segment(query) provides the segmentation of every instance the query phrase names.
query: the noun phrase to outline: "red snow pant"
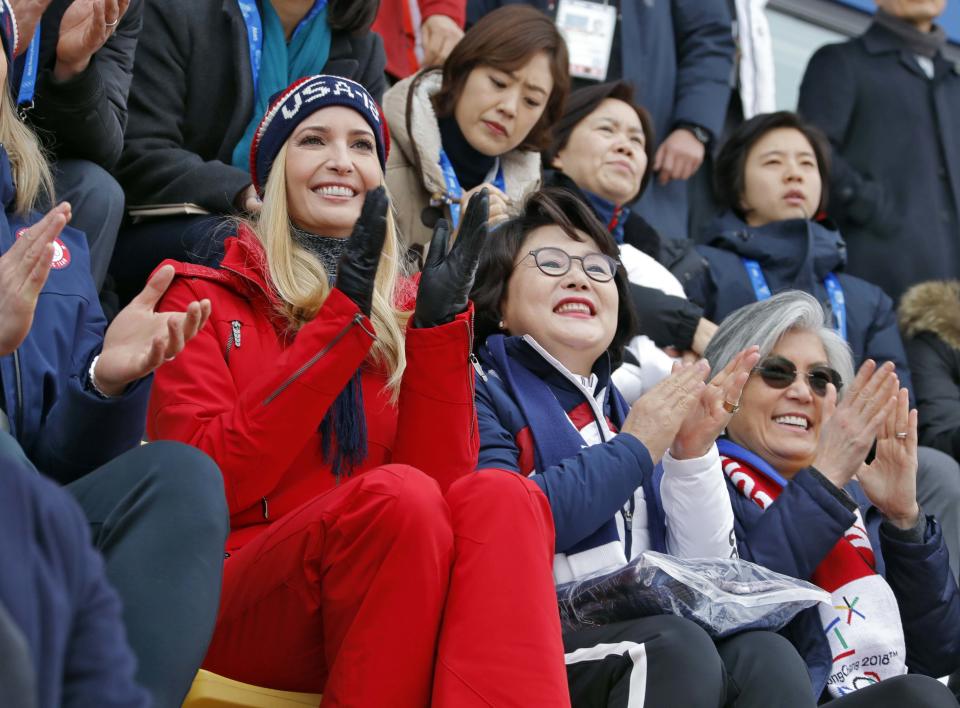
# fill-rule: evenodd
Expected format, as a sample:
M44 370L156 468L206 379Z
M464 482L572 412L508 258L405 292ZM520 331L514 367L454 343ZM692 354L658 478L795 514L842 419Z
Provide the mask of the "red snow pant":
M455 481L444 499L435 481L410 466L386 465L363 474L310 501L278 521L225 561L222 595L216 630L203 667L238 680L272 688L323 693L323 706L419 707L434 706L569 706L561 632L552 575L554 529L547 499L533 482L517 474L489 469Z

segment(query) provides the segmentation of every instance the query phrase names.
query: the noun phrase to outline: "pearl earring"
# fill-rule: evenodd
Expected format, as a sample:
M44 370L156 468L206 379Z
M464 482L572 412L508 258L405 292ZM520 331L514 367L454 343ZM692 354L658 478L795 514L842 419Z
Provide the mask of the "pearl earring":
M502 330L506 329L506 326L503 320L500 320L498 326L500 327L498 328Z

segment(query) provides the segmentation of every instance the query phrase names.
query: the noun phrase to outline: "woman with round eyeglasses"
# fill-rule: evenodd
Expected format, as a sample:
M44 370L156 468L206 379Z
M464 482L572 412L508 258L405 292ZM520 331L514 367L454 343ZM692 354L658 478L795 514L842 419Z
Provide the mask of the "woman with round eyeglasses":
M960 663L960 599L937 520L924 514L917 501L917 415L891 364L864 363L855 377L849 345L832 329L820 303L807 293L788 291L737 310L722 322L704 354L717 367L733 360L744 347L759 347L761 362L754 367L723 438L718 443L735 517L739 556L776 571L814 583L832 594L832 602L802 611L782 632L806 659L813 689L807 699L843 706L957 706L951 692L932 678L952 673ZM865 462L875 438L876 457Z
M480 440L479 469L507 470L530 477L546 494L555 526L554 581L559 584L621 566L647 549L685 557L730 557L734 550L730 504L714 441L731 418L742 388L759 357L753 347L734 355L708 386L703 382L710 368L705 361L678 368L629 407L609 377L634 329L626 275L617 258L617 244L582 201L567 190L542 190L528 199L520 214L501 224L487 239L471 296L476 311L477 405ZM749 632L714 643L702 629L681 616L665 615L639 618L564 633L567 678L572 706L796 706L796 695L809 696L809 679L799 653L783 638L771 632ZM654 471L662 463L662 478Z

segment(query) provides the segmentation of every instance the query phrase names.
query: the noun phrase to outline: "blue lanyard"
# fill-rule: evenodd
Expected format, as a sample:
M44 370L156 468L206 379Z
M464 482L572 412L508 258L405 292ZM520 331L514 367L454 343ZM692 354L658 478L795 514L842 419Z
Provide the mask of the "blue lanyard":
M263 44L263 27L261 15L255 0L237 0L246 27L254 91L254 95L257 95ZM316 0L311 9L304 18L300 21L295 29L291 39L311 20L327 6L327 0Z
M262 19L256 3L252 0L237 0L246 27L254 92L255 96L257 93L263 41Z
M463 191L452 165L442 147L439 154L439 164L448 190L441 196L441 201L449 206L450 210L453 229L457 228L460 218L461 205L460 200L463 195ZM498 158L498 170L492 185L505 193L505 182L502 167Z
M824 285L826 289L835 323L835 330L847 341L847 322L844 292L838 279L834 273L828 273L824 279ZM751 282L757 301L764 300L770 298L772 294L765 277L757 261L745 258L741 258Z
M27 51L17 99L17 106L29 106L32 104L36 88L40 46L41 28L40 24L38 23L33 37Z

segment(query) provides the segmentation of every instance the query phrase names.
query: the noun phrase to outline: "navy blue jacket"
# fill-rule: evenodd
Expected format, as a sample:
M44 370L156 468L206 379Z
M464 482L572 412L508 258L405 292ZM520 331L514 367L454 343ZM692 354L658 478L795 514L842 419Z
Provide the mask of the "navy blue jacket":
M758 262L773 294L788 289L803 290L817 298L829 312L830 304L823 278L830 272L835 272L844 292L847 318L847 336L857 368L866 357L880 362L893 361L902 386L912 390L910 374L891 299L877 286L842 272L846 262L845 244L839 232L823 224L802 219L773 222L761 227L750 227L730 212L716 219L709 228L709 245L696 247L708 266L683 273L675 272L690 299L704 308L704 316L718 323L733 311L756 300L754 289L741 259L745 257Z
M622 66L622 78L633 86L637 99L652 115L657 140L662 141L679 122L693 123L707 129L715 137L720 137L731 91L730 86L735 48L726 0L659 0L655 2L619 1ZM639 203L638 212L661 234L669 238L681 238L687 235L687 181L674 181L663 187L655 180L650 183ZM498 7L509 4L528 4L554 15L557 3L553 0L467 0L467 25L471 24Z
M882 514L870 504L855 481L845 487L861 510L875 555L878 573L884 576L894 592L900 611L907 651L906 663L910 671L937 677L952 673L960 662L960 594L949 567L948 554L939 526L933 517L928 517L923 544L906 543L895 539L881 529ZM727 483L735 518L735 530L740 557L797 579L810 580L814 570L854 522L855 514L809 469L802 469L765 511L754 502L740 494L728 478ZM824 690L832 663L829 644L823 632L818 611L815 607L803 611L781 632L793 643L807 663L816 696Z
M87 375L92 359L100 352L106 325L90 270L89 255L84 234L68 227L60 237L62 259L51 272L39 298L32 327L27 337L16 351L0 358L0 381L4 395L3 408L10 421L11 431L36 468L62 483L73 481L140 443L144 430L150 379L133 383L122 396L103 400L87 388ZM13 213L15 193L6 151L0 148L0 199L6 212L0 223L0 253L4 253L13 245L17 231L39 220L41 215L33 213L26 221Z
M546 383L571 420L586 422L595 420L583 393L521 338L492 335L478 353L486 374L476 380L476 402L481 446L477 469L494 468L517 472L526 475L537 472L532 478L543 490L550 503L555 525L557 553L578 552L618 538L614 518L642 485L647 502L653 550L666 551L662 509L657 504L659 485L654 478L655 467L645 446L632 435L619 435L606 443L589 446L555 464L544 463L540 458L550 456L551 450L542 451L547 441L534 439L522 406L534 401L519 401L505 373L506 361L491 348L491 339L502 338L506 356ZM610 403L618 394L604 396L604 413L616 427L622 424L626 410ZM609 362L603 356L594 369L599 379L598 390L610 384ZM560 426L565 432L569 427L565 417Z
M36 705L43 708L99 706L106 708L130 708L150 705L149 695L134 682L136 661L126 643L119 598L107 581L102 559L91 543L88 522L74 500L68 494L40 476L22 459L7 435L0 432L0 578L0 603L25 638L36 681ZM9 705L3 695L0 702Z
M823 46L810 59L799 92L798 111L826 134L832 145L829 211L844 233L850 247L849 271L881 286L895 300L912 284L925 280L960 278L960 68L940 51L934 58L934 79L928 79L903 38L874 22L864 34L842 43ZM910 136L906 139L891 139L891 136Z

